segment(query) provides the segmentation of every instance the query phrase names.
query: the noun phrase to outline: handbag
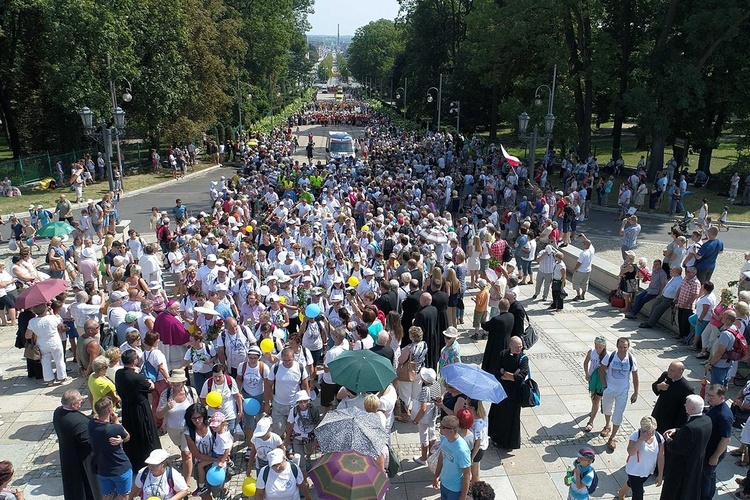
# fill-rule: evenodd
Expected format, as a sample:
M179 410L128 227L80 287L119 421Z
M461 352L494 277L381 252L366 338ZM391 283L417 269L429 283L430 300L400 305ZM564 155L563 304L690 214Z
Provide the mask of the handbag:
M401 467L400 458L392 446L388 446L389 456L388 464L387 469L387 474L390 479L398 475Z
M27 338L24 348L24 356L27 360L38 361L41 359L41 353L39 347L35 344L33 340Z
M51 271L55 271L57 272L64 271L66 266L64 261L65 260L56 258L50 260L50 265L49 263L50 269Z
M535 407L540 405L540 393L538 384L530 377L530 370L526 378L521 385L521 407Z
M397 375L397 380L404 382L413 382L416 378L416 371L417 363L413 361L413 354L410 350L409 359L403 363L399 364L396 371Z
M536 343L538 339L538 334L535 328L531 323L527 314L525 318L527 325L521 338L523 345L523 349L526 350L530 349Z

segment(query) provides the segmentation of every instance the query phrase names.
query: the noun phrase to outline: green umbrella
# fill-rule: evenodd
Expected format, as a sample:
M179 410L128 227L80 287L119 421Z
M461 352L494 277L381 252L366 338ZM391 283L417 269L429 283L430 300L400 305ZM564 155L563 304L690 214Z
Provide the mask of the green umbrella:
M343 386L353 392L359 393L370 391L380 391L384 389L397 377L390 360L369 350L359 350L355 351L345 351L328 364L333 382Z
M53 238L51 237L67 235L75 231L75 228L71 225L64 221L59 221L57 222L50 223L42 227L37 231L36 236Z

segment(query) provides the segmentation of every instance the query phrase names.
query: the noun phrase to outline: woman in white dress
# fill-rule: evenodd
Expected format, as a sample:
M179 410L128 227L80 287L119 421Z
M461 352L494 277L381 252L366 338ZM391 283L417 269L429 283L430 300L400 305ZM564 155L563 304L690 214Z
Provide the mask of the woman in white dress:
M475 289L477 280L479 276L480 260L480 255L482 251L482 244L479 235L475 235L472 242L467 247L467 266L471 279L469 287Z
M61 337L67 330L59 316L52 313L46 303L30 308L37 317L30 319L25 338L31 339L33 335L37 337L36 342L41 354L41 360L44 380L47 385L51 385L55 382L60 383L70 381L67 375L64 352ZM56 369L56 374L52 368L53 361Z

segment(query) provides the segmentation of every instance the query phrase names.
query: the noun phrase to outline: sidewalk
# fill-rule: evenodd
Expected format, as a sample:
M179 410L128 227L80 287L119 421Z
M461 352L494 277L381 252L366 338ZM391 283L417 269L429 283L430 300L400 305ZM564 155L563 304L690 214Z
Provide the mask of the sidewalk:
M633 331L634 323L618 317L597 293L589 293L586 302L566 303L563 313L548 313L545 303L528 301L534 289L525 285L521 290L523 302L540 333L540 340L529 352L531 372L541 389L542 403L538 408L522 410L522 448L506 455L491 446L482 462L482 478L491 484L501 499L565 498L567 493L563 483L566 467L572 463L578 449L585 444L593 446L598 455L595 465L601 479L596 496L614 494L625 480L626 441L637 426L641 417L651 413L655 398L649 387L674 358L683 360L687 366L686 375L696 387L703 370L688 348L678 345L664 330ZM78 377L66 387L43 388L39 382L27 380L21 352L13 347L15 329L7 327L0 329L0 369L4 372L0 384L0 417L5 423L0 428L0 458L13 460L17 472L14 485L26 485L27 496L36 499L62 499L56 437L52 429L51 416L63 391L69 388L85 389L85 381ZM629 336L633 342L633 354L639 366L640 396L636 404L628 406L618 438L619 445L614 453L605 452L605 439L597 435L603 424L603 416L596 417L595 432L584 434L583 429L590 406L581 364L596 335L606 336L609 346L614 346L618 336ZM388 499L436 499L439 495L430 488L430 472L409 459L418 452L418 437L414 426L397 422L394 429L395 448L402 460L402 472L393 482ZM746 471L734 465L734 458L728 457L718 468L719 498L733 498L734 484L733 477ZM465 322L459 341L464 362L480 363L485 343L467 339L470 332ZM243 447L240 443L235 459L239 470L244 470ZM239 493L244 474L240 473L232 480L231 489ZM659 491L650 480L646 498L658 498ZM466 318L472 318L472 300L467 300ZM172 452L176 452L166 436L162 443ZM735 430L732 447L738 446L739 431Z

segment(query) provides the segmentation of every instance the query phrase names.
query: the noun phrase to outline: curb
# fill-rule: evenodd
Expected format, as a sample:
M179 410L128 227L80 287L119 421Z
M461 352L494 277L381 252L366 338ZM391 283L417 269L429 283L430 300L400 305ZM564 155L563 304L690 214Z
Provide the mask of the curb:
M120 197L120 199L131 197L150 192L161 188L172 181L166 181L132 191L125 192ZM200 171L191 173L184 176L179 180L188 180L213 171L222 168L224 164L218 164L206 168ZM73 210L81 209L86 207L88 203L82 202L84 203L72 203L71 206ZM10 220L10 215L4 215L0 218L6 222Z
M667 215L644 212L637 212L636 215L641 219L645 219L656 220L665 223L671 223L679 217L671 217ZM606 207L593 204L591 206L591 210L616 214L619 214L619 208L611 207ZM727 221L731 228L732 227L750 228L750 222L738 221Z

